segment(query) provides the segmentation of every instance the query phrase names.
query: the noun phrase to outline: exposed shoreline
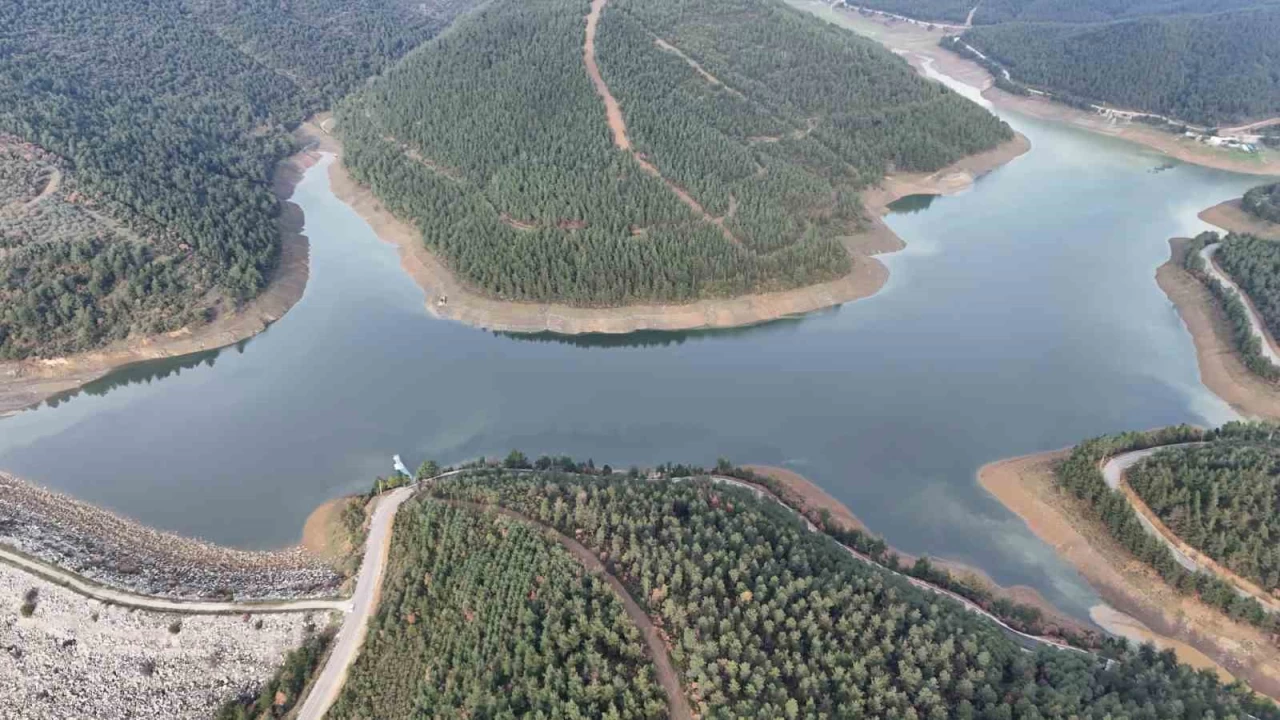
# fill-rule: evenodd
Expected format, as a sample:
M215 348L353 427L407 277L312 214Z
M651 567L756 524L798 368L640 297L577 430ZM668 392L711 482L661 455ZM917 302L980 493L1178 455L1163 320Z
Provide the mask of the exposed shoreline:
M72 573L104 587L157 598L179 600L234 599L241 600L276 600L335 596L344 577L300 546L271 551L249 551L219 546L167 532L159 531L109 511L0 473L0 546L13 549L23 557Z
M1258 628L1233 621L1220 612L1201 603L1198 599L1178 594L1150 568L1134 558L1107 534L1106 530L1084 515L1078 501L1059 492L1053 484L1053 466L1071 451L1066 449L1011 458L987 464L978 471L977 481L1001 503L1025 522L1030 530L1076 568L1114 610L1094 608L1093 619L1117 634L1151 639L1161 647L1173 648L1181 661L1231 675L1248 683L1255 691L1280 699L1280 648Z
M683 330L740 327L823 309L874 295L887 283L888 269L872 256L901 250L906 246L881 219L891 202L911 194L955 194L971 187L975 180L1027 152L1031 143L1019 134L1014 139L988 151L967 157L935 173L892 175L861 196L870 216L866 230L843 241L853 260L853 270L842 278L801 288L721 299L708 299L680 305L645 304L611 308L583 308L559 304L504 301L482 295L466 287L422 242L419 230L388 212L371 190L356 183L339 161L329 165L330 186L335 196L358 213L382 240L399 247L402 266L426 294L426 308L432 315L495 331L530 333L548 331L567 335L593 333L617 334L645 330ZM331 136L325 149L341 156L341 146ZM447 303L441 306L436 300L447 296Z
M1202 383L1212 392L1247 417L1280 419L1280 384L1272 383L1254 373L1245 366L1236 348L1231 329L1222 306L1204 284L1184 269L1183 262L1189 242L1186 238L1170 239L1171 258L1156 270L1157 284L1174 305L1193 341ZM1200 213L1201 219L1228 231L1263 234L1269 230L1265 225L1245 215L1236 201L1228 201Z
M779 499L816 525L821 526L823 510L827 512L832 524L839 530L857 530L874 534L850 509L815 483L797 472L785 468L759 465L745 465L745 469L772 480L781 487ZM1087 624L1065 614L1032 587L1019 585L1001 586L984 571L961 562L930 556L930 563L959 579L966 580L991 592L993 596L1039 609L1048 623L1082 633L1094 631ZM898 556L901 563L912 566L918 557L890 546L888 550Z
M208 324L195 329L186 328L156 337L130 338L99 350L58 358L0 362L0 418L36 405L50 397L85 385L127 365L145 361L186 355L229 346L257 335L286 314L303 297L309 276L309 240L303 233L304 219L301 208L290 200L305 171L317 162L316 146L323 150L323 135L308 121L294 135L311 142L310 146L279 163L273 177L273 191L282 203L278 220L282 241L280 262L266 290L235 313L224 313Z
M983 98L995 106L1035 118L1057 122L1107 136L1120 138L1160 152L1180 161L1244 174L1263 175L1280 175L1280 152L1268 149L1254 156L1212 147L1135 122L1112 123L1101 116L1042 98L1018 96L995 88L992 74L980 64L938 46L943 33L930 31L908 22L890 23L879 17L866 17L854 11L816 7L816 3L804 3L797 0L787 0L794 6L830 19L837 18L838 23L880 43L904 58L924 74L926 61L940 72L976 88Z

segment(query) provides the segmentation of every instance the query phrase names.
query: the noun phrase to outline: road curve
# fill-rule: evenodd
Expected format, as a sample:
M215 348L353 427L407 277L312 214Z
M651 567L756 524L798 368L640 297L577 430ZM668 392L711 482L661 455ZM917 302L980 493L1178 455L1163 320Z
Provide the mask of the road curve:
M213 601L173 599L139 594L94 583L81 576L34 559L5 547L0 547L0 560L25 571L93 599L118 605L146 610L195 614L273 613L278 612L333 611L349 612L352 601L343 599L307 599L268 601Z
M1214 243L1206 246L1199 253L1204 262L1205 272L1225 287L1237 293L1245 308L1252 335L1259 339L1262 354L1272 365L1280 368L1280 353L1247 294L1242 291L1217 265L1213 258L1221 247L1221 243Z
M1214 575L1227 582L1239 596L1256 599L1269 612L1280 612L1280 605L1263 591L1256 592L1239 584L1229 570L1216 564L1211 558L1198 552L1205 560L1201 562L1180 548L1169 536L1174 534L1166 528L1169 535L1159 529L1146 514L1151 512L1149 508L1137 506L1142 500L1131 487L1122 488L1123 475L1128 470L1157 452L1165 449L1194 447L1208 444L1203 442L1189 442L1162 446L1123 453L1107 459L1102 466L1103 477L1108 487L1123 493L1146 531L1161 540L1172 553L1176 561L1186 569L1193 572L1199 571Z
M371 520L362 561L352 599L353 606L337 635L321 673L308 693L297 717L301 720L320 720L332 705L344 683L349 669L364 642L371 614L376 609L389 552L394 518L401 504L413 495L415 487L411 485L394 490L379 499Z
M1107 459L1102 466L1102 473L1107 486L1113 490L1120 491L1124 473L1131 468L1160 451L1169 448L1197 446L1205 443L1183 443L1174 445L1162 446L1128 452ZM1193 572L1204 570L1197 562L1179 549L1176 544L1162 534L1146 516L1135 507L1135 513L1147 533L1161 540L1172 553L1176 561L1187 570Z

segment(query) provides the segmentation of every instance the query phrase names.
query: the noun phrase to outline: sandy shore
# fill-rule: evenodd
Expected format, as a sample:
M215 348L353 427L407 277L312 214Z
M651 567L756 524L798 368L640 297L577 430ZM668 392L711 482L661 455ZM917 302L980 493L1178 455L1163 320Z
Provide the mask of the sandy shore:
M1280 386L1261 378L1246 367L1236 352L1231 330L1222 307L1206 287L1183 268L1182 264L1189 240L1173 238L1170 242L1172 259L1159 267L1156 273L1157 283L1173 303L1193 339L1201 378L1204 385L1246 417L1280 419Z
M1252 155L1238 151L1216 148L1136 122L1113 122L1098 115L1041 98L1014 95L994 87L994 77L981 65L939 47L942 31L931 31L909 23L887 21L883 18L864 16L856 12L828 8L822 3L788 0L792 4L873 39L901 55L924 74L929 75L929 68L978 89L982 97L994 106L1037 118L1059 122L1143 145L1181 161L1241 173L1263 175L1280 175L1280 152L1267 149Z
M1111 608L1094 608L1093 619L1115 633L1152 640L1160 646L1174 649L1181 661L1237 677L1267 696L1280 697L1280 648L1259 629L1230 620L1224 614L1170 588L1149 566L1133 557L1085 513L1078 501L1059 492L1053 485L1053 466L1070 452L1062 450L997 461L979 469L978 481L1084 576Z
M185 355L232 345L257 334L279 319L300 300L304 293L309 273L309 241L302 232L304 221L301 207L288 201L305 171L320 158L313 146L281 162L273 179L273 190L283 203L279 222L282 241L280 264L266 289L255 299L235 313L225 313L207 325L194 329L182 329L162 336L131 339L113 344L101 350L59 358L0 362L0 417L37 404L49 397L87 384L123 366L144 361ZM309 122L297 131L298 138L318 144L324 136Z
M785 468L759 465L748 465L743 468L775 481L779 490L779 499L798 511L816 525L821 526L822 511L826 511L836 529L872 532L851 510L820 487L800 474ZM994 596L1038 608L1043 615L1047 624L1072 630L1082 635L1097 631L1064 613L1046 599L1036 589L1026 586L1001 586L983 570L960 562L943 558L929 557L934 566L945 570L956 578L984 588ZM906 565L914 564L917 557L890 546L891 551Z
M1229 233L1250 234L1265 238L1280 240L1280 224L1272 223L1252 215L1244 210L1239 199L1235 199L1218 204L1203 211L1197 215L1200 219Z
M840 279L792 290L722 299L709 299L681 305L636 305L614 308L582 308L559 304L502 301L480 294L462 284L440 260L423 245L420 231L392 215L369 190L354 181L339 161L330 165L330 184L335 195L359 214L382 240L398 246L403 267L427 295L426 307L433 315L492 330L515 332L550 331L563 334L602 333L625 333L640 330L680 330L745 326L831 307L873 295L887 282L888 269L872 256L901 250L905 245L881 219L893 201L910 194L954 194L970 187L976 179L1028 151L1031 145L1022 135L988 152L970 156L933 174L905 174L893 176L862 196L871 219L866 231L844 239L853 260L853 271ZM449 298L445 306L436 301L442 296Z

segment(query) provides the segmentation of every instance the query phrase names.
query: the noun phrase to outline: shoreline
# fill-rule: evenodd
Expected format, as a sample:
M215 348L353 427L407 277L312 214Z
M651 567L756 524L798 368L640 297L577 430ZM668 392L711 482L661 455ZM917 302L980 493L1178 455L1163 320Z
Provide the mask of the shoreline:
M77 576L93 585L157 599L184 601L207 600L267 601L334 597L344 580L342 575L301 545L270 551L250 551L220 546L153 528L104 509L0 472L0 548L33 563Z
M595 333L619 334L645 330L667 331L743 327L824 309L875 295L888 281L888 268L873 256L898 251L907 246L882 220L892 202L911 194L951 195L967 189L979 178L1029 151L1031 142L1018 133L1014 139L985 152L969 156L935 173L889 175L876 187L863 192L861 198L869 216L867 229L842 240L853 261L853 270L842 278L796 289L720 299L707 299L680 305L645 304L610 308L584 308L560 304L504 301L484 296L468 288L422 242L419 230L388 212L370 189L358 184L341 165L341 144L330 135L326 149L339 157L328 169L332 194L362 217L380 239L398 247L402 267L425 293L425 306L430 315L493 331L521 333L551 332L566 335ZM443 307L435 300L443 295L449 299Z
M1094 620L1113 633L1153 640L1160 648L1173 648L1181 661L1241 679L1261 694L1280 699L1280 649L1260 629L1235 622L1194 598L1178 594L1151 569L1135 559L1094 522L1083 516L1077 500L1061 494L1053 485L1053 466L1070 452L1070 448L999 460L981 467L976 481L1003 505L1023 520L1031 531L1080 572L1107 604L1093 609Z
M125 366L145 361L182 356L229 346L253 337L280 319L303 297L309 277L310 243L304 231L303 211L291 198L304 173L319 160L316 149L324 150L324 137L314 125L319 116L300 126L294 137L307 142L307 147L279 163L272 177L273 192L281 203L281 213L277 221L282 239L280 262L270 282L260 295L235 312L222 313L213 322L195 329L185 328L158 336L125 339L101 349L64 357L0 362L0 419L38 405L54 395L79 388Z
M1135 143L1180 161L1202 166L1251 175L1280 175L1280 152L1267 149L1253 156L1226 150L1217 149L1135 122L1114 124L1101 116L1042 98L1018 96L996 88L992 74L976 62L944 49L939 44L942 33L929 31L907 22L887 22L882 18L866 17L855 11L827 8L820 10L817 3L786 0L793 6L827 19L880 43L906 60L921 73L929 76L931 70L951 77L976 89L984 100L996 107L1038 119L1055 122Z
M1280 240L1280 224L1272 223L1251 215L1243 209L1241 197L1217 204L1197 214L1199 219L1228 233L1249 234L1264 238Z
M918 557L889 545L887 539L875 533L845 505L815 483L797 472L786 468L762 465L744 465L743 468L773 481L781 487L780 500L816 526L822 527L822 511L826 510L837 529L861 531L885 539L887 551L897 555L901 564L908 566L914 564ZM983 570L961 562L940 557L929 556L928 561L935 567L945 571L957 579L985 588L994 597L1037 608L1042 614L1046 623L1080 633L1097 632L1085 623L1061 611L1034 588L1023 585L1002 586Z
M1246 367L1238 354L1224 310L1208 289L1182 266L1189 240L1181 238L1170 239L1171 258L1156 270L1156 283L1172 303L1193 341L1201 383L1243 416L1271 419L1280 419L1280 386L1269 382L1255 374Z

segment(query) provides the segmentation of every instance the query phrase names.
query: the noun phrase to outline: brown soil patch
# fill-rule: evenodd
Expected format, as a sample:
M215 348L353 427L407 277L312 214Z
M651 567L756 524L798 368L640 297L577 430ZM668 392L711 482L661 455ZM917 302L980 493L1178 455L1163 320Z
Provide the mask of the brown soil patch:
M669 717L675 720L692 720L695 716L680 683L679 676L670 658L665 639L652 620L635 601L624 585L611 573L591 550L577 541L551 528L523 515L505 508L462 501L438 500L447 504L485 512L493 512L525 525L537 528L559 543L590 572L602 577L622 602L627 615L641 632L656 670L656 676L668 699Z
M48 180L45 186L38 195L26 202L23 207L27 209L34 207L59 190L63 177L61 168L53 167Z
M1244 210L1239 199L1235 199L1218 204L1199 213L1198 217L1202 220L1223 230L1230 233L1249 234L1265 238L1280 240L1280 224L1272 223L1257 217Z
M586 27L584 45L584 63L595 90L601 97L605 105L607 121L612 132L615 144L619 149L631 151L631 143L627 133L626 123L621 111L620 105L604 81L597 62L595 44L599 21L608 0L592 0L589 13L586 18Z
M1280 698L1280 650L1274 641L1256 628L1236 622L1195 599L1177 594L1150 568L1114 541L1104 528L1088 517L1079 501L1058 491L1053 483L1054 466L1071 451L1061 450L998 461L980 468L977 481L1020 518L1040 539L1054 547L1058 554L1077 568L1109 605L1139 620L1152 634L1172 646L1175 642L1189 645L1233 675L1249 683L1257 692Z
M355 549L351 538L342 523L342 514L350 504L360 502L359 498L339 497L328 501L317 507L305 521L302 532L301 546L316 556L324 559L332 564L341 562L351 554Z
M297 136L311 144L307 149L285 160L277 167L273 180L273 190L282 201L282 210L278 221L282 245L280 263L266 289L255 299L236 312L223 314L209 324L193 329L186 328L163 336L131 338L111 345L101 350L59 358L0 362L0 417L37 404L50 396L76 388L99 378L122 366L148 360L185 355L232 345L257 334L282 317L304 295L309 273L309 241L303 233L304 219L301 207L288 201L302 176L320 157L316 150L333 150L316 124L320 116L298 128Z
M1172 258L1157 270L1156 279L1159 286L1174 304L1194 342L1201 380L1211 391L1247 417L1280 419L1280 386L1262 379L1247 368L1237 354L1229 325L1221 306L1207 288L1182 267L1188 241L1184 239L1170 240Z
M1150 642L1160 649L1173 649L1179 661L1198 669L1208 669L1217 675L1222 683L1229 684L1237 680L1232 674L1209 657L1195 648L1183 642L1156 634L1139 621L1105 604L1100 604L1090 609L1090 616L1097 624L1112 634L1139 644Z

